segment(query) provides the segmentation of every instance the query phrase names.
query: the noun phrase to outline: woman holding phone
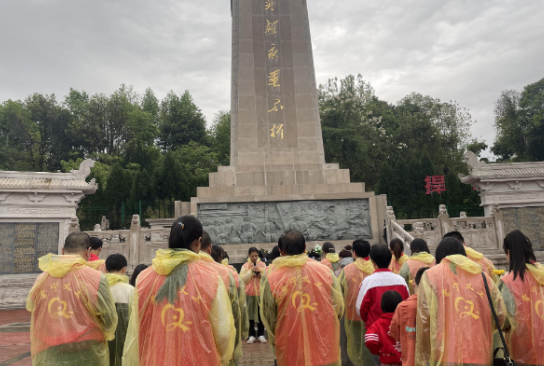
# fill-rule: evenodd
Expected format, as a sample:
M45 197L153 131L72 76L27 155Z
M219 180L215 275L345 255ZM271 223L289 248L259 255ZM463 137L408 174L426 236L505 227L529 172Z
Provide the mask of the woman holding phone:
M259 259L259 250L252 246L248 251L248 259L241 269L240 276L245 285L246 300L248 312L249 324L249 337L247 343L249 344L253 343L257 340L262 343L266 343L267 342L264 336L264 326L262 323L260 316L259 302L260 296L260 287L262 274L266 268L266 264ZM255 322L257 322L257 334L255 331Z

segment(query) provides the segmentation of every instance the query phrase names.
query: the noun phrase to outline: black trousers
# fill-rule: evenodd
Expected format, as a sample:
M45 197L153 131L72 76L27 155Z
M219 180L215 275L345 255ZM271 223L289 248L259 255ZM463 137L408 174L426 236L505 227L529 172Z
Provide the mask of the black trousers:
M256 337L264 336L264 326L261 319L260 314L260 310L258 315L259 319L257 323L257 335L255 332L255 321L253 320L249 320L249 337Z

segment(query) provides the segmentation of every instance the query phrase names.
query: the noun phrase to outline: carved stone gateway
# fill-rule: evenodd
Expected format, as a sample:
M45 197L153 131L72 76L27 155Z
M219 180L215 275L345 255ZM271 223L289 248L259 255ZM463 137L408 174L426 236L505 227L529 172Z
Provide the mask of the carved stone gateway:
M306 0L232 0L233 37L232 59L231 150L230 158L231 166L219 167L218 173L210 173L209 187L199 187L195 198L191 200L190 212L200 217L216 243L231 244L274 243L283 230L294 229L303 231L309 241L339 240L351 240L365 237L373 243L379 242L382 236L386 210L386 196L376 197L373 192L366 192L363 183L351 183L348 169L340 169L338 164L326 164L320 120L307 4Z
M26 296L39 271L37 260L41 256L51 252L58 253L62 247L65 238L70 232L79 230L76 212L77 205L85 195L94 193L98 185L93 181L85 182L94 163L91 159L82 162L79 169L66 173L20 172L0 171L0 309L19 307L24 307Z

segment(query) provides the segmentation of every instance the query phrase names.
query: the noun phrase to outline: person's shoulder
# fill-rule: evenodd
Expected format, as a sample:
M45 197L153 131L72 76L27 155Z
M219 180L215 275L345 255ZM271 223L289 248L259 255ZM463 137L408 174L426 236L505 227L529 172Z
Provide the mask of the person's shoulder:
M103 276L105 277L103 273L90 267L86 266L81 266L77 271L77 273L91 279L99 281Z

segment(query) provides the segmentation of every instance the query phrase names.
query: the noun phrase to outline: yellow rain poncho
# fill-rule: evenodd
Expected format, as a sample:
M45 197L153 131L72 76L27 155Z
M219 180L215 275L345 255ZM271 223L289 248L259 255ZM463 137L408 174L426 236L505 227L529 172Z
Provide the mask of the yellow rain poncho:
M102 274L85 266L85 260L78 255L59 255L49 254L39 259L39 268L45 272L38 277L27 299L26 309L32 313L30 334L32 359L33 365L49 366L68 365L92 365L105 366L109 365L107 340L113 340L117 322L117 316L114 303L107 280Z
M246 298L248 314L248 319L252 321L259 322L259 296L262 277L260 278L254 275L253 268L256 268L261 271L261 277L266 269L266 264L258 259L256 264L248 260L242 267L240 273L240 277L244 283L245 287Z
M414 294L414 290L415 284L411 281L414 281L417 273L420 268L429 267L433 267L436 262L433 256L426 252L421 252L412 255L403 265L400 270L398 274L405 279L411 294Z
M355 262L348 265L343 269L339 277L339 281L342 288L346 310L344 318L344 323L347 340L347 353L351 361L355 366L372 365L372 356L365 344L365 335L366 331L364 323L357 312L356 306L356 302L359 291L359 287L365 278L374 273L374 267L371 261L361 258L357 258Z
M495 273L496 269L492 262L488 259L481 253L469 247L465 246L465 250L468 258L469 258L480 265L486 274L487 274L492 278L494 282L499 282L499 276Z
M340 329L339 319L343 315L344 304L338 280L330 270L318 262L310 261L305 254L277 258L273 263L276 269L264 276L261 288L261 317L269 333L270 340L275 349L277 364L279 366L340 365L340 351L339 347Z
M105 260L101 259L103 260L87 261L86 264L87 266L96 270L100 272L105 274L106 272Z
M524 281L518 275L514 281L513 271L509 273L502 278L499 285L507 309L509 328L507 326L506 338L511 357L515 361L516 365L544 365L544 266L540 264L536 263L526 265L527 270L524 275Z
M214 261L214 259L208 254L200 251L199 255L202 261L219 274L228 290L228 293L234 320L234 324L236 329L236 336L234 356L232 362L233 364L239 360L242 356L242 341L243 337L247 336L249 325L248 323L244 335L244 321L247 321L247 317L242 316L242 311L246 310L241 308L239 294L239 287L233 273L229 268ZM243 294L243 307L245 308L245 294Z
M491 365L493 357L493 334L496 328L486 294L485 286L481 275L482 269L480 265L461 255L452 255L443 259L441 263L425 272L419 287L415 366L438 365ZM506 317L505 306L499 291L492 279L486 275L486 279L490 289L493 303L502 326Z
M106 273L105 276L108 281L115 304L115 306L118 318L118 322L115 334L115 339L108 342L110 362L110 366L120 366L122 363L122 358L125 340L129 322L134 293L134 287L130 285L128 276L116 273Z
M400 271L402 267L410 258L409 256L403 253L398 261L394 255L393 255L389 268L393 273L398 274L399 274Z
M152 266L141 273L138 280L123 357L123 365L134 366L195 365L228 365L232 359L236 333L228 294L220 276L201 261L199 255L187 249L164 249L158 250Z
M327 255L326 253L326 258L321 261L321 264L323 264L330 268L333 272L335 272L340 268L339 259L340 261L339 254L335 253L328 253Z

